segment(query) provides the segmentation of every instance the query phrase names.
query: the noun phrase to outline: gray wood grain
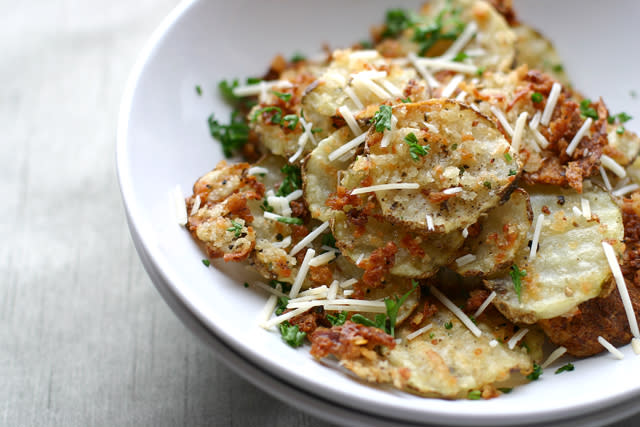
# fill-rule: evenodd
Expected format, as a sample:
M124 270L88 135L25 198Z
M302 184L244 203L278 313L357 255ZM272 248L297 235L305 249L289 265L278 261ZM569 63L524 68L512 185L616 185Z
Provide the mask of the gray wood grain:
M239 426L287 425L324 427L328 424L286 406L238 377L217 361L213 352L187 331L156 292L142 268L127 231L115 176L114 151L117 112L126 79L139 51L163 16L176 4L175 0L104 1L84 0L3 2L0 17L0 218L0 368L0 425L7 426L198 426L202 425ZM616 426L632 426L631 419Z

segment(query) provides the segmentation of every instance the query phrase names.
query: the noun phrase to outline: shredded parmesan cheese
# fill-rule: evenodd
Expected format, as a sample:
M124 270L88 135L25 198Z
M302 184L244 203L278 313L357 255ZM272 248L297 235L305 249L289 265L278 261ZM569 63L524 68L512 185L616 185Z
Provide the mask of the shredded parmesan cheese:
M477 337L481 336L482 334L481 330L477 327L465 313L443 294L439 290L433 286L430 286L430 291L432 295L433 295L455 315L459 318L462 323Z
M328 157L329 161L333 161L337 159L347 152L363 143L365 141L367 133L362 133L352 140L346 143L334 151L329 154Z
M301 264L297 275L291 288L289 296L291 298L295 298L298 294L300 290L308 272L309 268L309 263L311 259L315 256L315 250L311 249L308 249Z
M490 108L491 111L496 117L502 126L509 135L509 136L513 137L514 130L513 129L507 120L504 114L500 109L493 105Z
M619 177L624 179L626 176L626 170L613 159L605 154L602 154L600 159L602 166L608 169Z
M292 240L291 236L286 236L286 237L282 239L282 241L278 242L274 242L273 241L272 246L283 249L289 247L291 244Z
M597 341L616 358L620 360L621 360L625 357L624 356L621 352L605 339L601 336L598 336Z
M354 292L354 290L344 290L343 292L343 296L347 297L352 295Z
M302 134L301 135L298 140L299 147L297 151L288 159L290 163L292 163L296 161L302 154L304 150L306 143L307 139L309 138L307 133L306 132Z
M602 242L602 245L617 286L627 317L632 335L637 338L640 338L640 331L631 300L629 296L628 290L613 248L608 242Z
M493 339L489 342L489 346L493 348L497 347L499 343L497 340Z
M575 150L579 144L582 139L589 130L593 121L589 116L585 121L580 128L566 149L566 153L570 156L572 156Z
M358 84L362 86L370 91L377 96L382 99L387 99L392 96L384 89L378 85L369 78L356 75L354 75L353 84Z
M359 136L362 132L355 119L351 111L345 106L341 106L338 110L345 120L347 124L354 136Z
M426 217L426 221L427 229L430 231L434 231L435 229L433 221L433 217L429 214L426 214L425 219Z
M364 253L361 253L357 259L355 263L357 267L363 260L364 258Z
M364 105L363 104L356 94L354 90L349 86L345 87L344 91L354 103L356 107L360 110L364 109Z
M263 167L257 166L251 166L247 171L248 174L250 175L263 174L265 175L269 173L269 170Z
M464 79L464 75L458 74L451 78L451 79L447 85L442 89L441 96L443 98L449 98L455 91L459 85Z
M432 323L427 325L411 333L406 336L407 341L410 341L416 338L433 327Z
M281 285L278 284L275 288L261 282L254 282L252 285L264 290L271 294L275 295L279 297L287 297L287 295L280 291L282 290Z
M562 87L558 82L554 82L541 117L540 123L544 126L548 126L554 110L558 99L562 89Z
M510 350L514 349L516 344L529 332L529 328L524 328L520 330L508 341L507 345Z
M511 143L513 150L517 153L519 149L524 129L528 115L529 114L525 111L521 113L516 121L515 128L513 132L512 142Z
M541 213L537 218L533 236L529 259L531 260L535 259L540 236L542 227L544 220L544 214Z
M422 63L420 63L416 54L411 52L406 56L412 64L420 74L426 81L428 85L432 88L436 88L440 86L440 84L426 68Z
M418 189L420 186L416 183L392 183L390 184L383 184L357 188L351 191L351 194L354 195L362 194L372 192L394 190L405 190Z
M541 368L545 369L554 362L566 353L567 349L565 347L561 346L560 346L551 353L544 363L542 363Z
M610 181L606 172L602 165L598 167L604 184L606 189L609 191L613 190L612 189L612 187Z
M465 240L467 238L469 234L468 231L468 227L465 227L462 231L462 235Z
M387 147L390 141L391 134L395 129L397 122L398 121L396 117L392 115L391 118L391 130L385 129L381 143L380 145L382 149L383 148Z
M369 49L367 50L361 50L351 53L350 58L353 59L373 59L380 55L379 54L376 50Z
M291 256L293 256L308 244L312 242L329 227L329 223L330 222L326 221L312 231L294 246L289 254ZM266 216L266 211L265 214Z
M382 80L381 83L384 88L392 95L396 97L402 97L403 94L401 90L394 85L394 84L387 80Z
M590 204L588 199L581 198L582 215L588 220L591 219L591 211Z
M351 288L354 284L358 282L358 280L356 279L348 279L340 284L340 287L343 289L347 289Z
M435 58L419 58L415 61L421 65L422 65L437 71L438 70L448 70L462 73L467 74L476 74L478 69L475 65L468 64Z
M476 21L471 21L465 27L460 36L456 39L442 56L443 59L451 60L469 43L476 33L478 28Z
M477 318L480 316L497 295L495 291L492 291L489 295L480 306L474 314L474 317Z
M573 206L572 209L575 215L580 216L584 215L583 214L583 213L577 206Z
M337 293L339 286L339 282L338 280L334 280L331 284L327 295L327 300L335 300L337 295Z
M468 94L464 91L460 91L460 92L455 99L461 102L465 100Z
M634 352L638 355L640 355L640 338L633 337L631 342L632 348Z
M277 81L272 81L268 82L262 81L256 84L238 86L233 89L233 94L238 97L242 97L259 95L265 93L267 90L275 88L290 88L294 86L288 81L284 80L279 80Z
M629 184L631 185L624 186L612 192L612 195L616 197L620 197L637 190L640 189L640 186L637 184Z
M299 308L288 312L274 318L272 318L261 324L264 329L268 329L281 323L303 313L308 309L303 308Z
M471 263L475 261L477 257L475 255L471 254L467 254L465 255L460 257L455 260L456 264L460 267Z
M336 253L333 251L329 251L315 257L310 261L309 265L313 267L321 266L327 264L336 257Z
M459 193L463 191L462 187L453 187L443 190L443 194L445 194L449 195Z
M180 185L176 185L174 189L169 193L172 199L172 203L174 207L175 218L179 225L184 226L187 224L188 220L186 204Z
M200 195L197 195L192 206L190 213L191 216L195 215L199 209L201 204L201 200Z

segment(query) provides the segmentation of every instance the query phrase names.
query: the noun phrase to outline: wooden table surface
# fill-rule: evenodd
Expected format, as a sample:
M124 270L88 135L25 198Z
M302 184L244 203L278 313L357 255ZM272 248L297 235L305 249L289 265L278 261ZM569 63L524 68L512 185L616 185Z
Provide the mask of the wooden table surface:
M281 403L229 371L204 344L187 331L158 294L145 273L129 238L115 174L114 155L117 114L125 83L139 51L161 19L175 6L177 0L32 0L5 2L0 21L0 168L0 229L3 242L0 249L0 426L195 426L199 425L242 426L325 426L330 425ZM615 425L632 427L632 419Z

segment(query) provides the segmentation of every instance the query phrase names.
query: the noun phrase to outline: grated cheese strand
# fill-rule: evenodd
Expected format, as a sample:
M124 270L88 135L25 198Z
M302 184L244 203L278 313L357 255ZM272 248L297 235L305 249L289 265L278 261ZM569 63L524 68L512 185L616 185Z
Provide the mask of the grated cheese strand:
M405 190L418 189L420 186L416 183L392 183L390 184L383 184L357 188L351 191L352 195L364 194L365 193L381 191L398 190Z
M562 89L562 87L558 82L554 82L541 117L540 123L544 126L548 126L554 110L558 99Z
M456 96L455 100L461 102L465 100L468 94L464 91L460 91L460 93Z
M264 329L268 329L281 323L303 313L308 309L305 308L300 308L293 310L276 317L270 319L262 323L261 325Z
M585 135L589 130L593 121L589 116L585 121L580 128L566 149L566 153L570 156L572 156L575 150Z
M289 202L296 200L301 197L303 196L303 190L299 189L298 189L285 196L284 196L286 200L287 203L291 203Z
M233 90L233 94L238 97L242 97L259 95L267 90L275 88L290 88L294 86L288 80L280 80L267 82L262 81L257 84L236 86Z
M633 337L631 342L632 348L635 353L635 354L640 355L640 338Z
M605 339L601 336L598 336L597 341L616 358L620 360L624 359L624 354L621 353L621 352Z
M329 227L329 223L327 220L312 231L294 246L288 255L293 256L302 249L308 244L312 242Z
M430 292L444 305L455 315L456 315L463 324L477 337L481 336L482 334L481 330L477 327L465 313L443 294L439 290L433 286L430 286Z
M313 134L313 132L311 132L312 128L312 123L308 123L304 118L305 117L300 117L299 121L300 121L301 125L303 128L309 139L314 145L314 146L318 144L317 143Z
M606 189L609 191L612 191L612 187L610 181L606 172L603 166L601 165L600 164L599 169L600 173L604 184Z
M260 282L255 282L251 285L260 288L273 295L275 295L279 297L287 297L287 295L280 291L282 290L281 285L278 284L276 288L274 288L264 283Z
M583 214L583 213L577 206L573 206L572 209L575 215L580 216L584 215Z
M347 289L351 288L354 284L358 282L358 280L356 279L348 279L340 284L340 287L343 289Z
M452 59L469 43L476 33L478 28L476 21L472 21L466 25L464 29L460 35L451 45L447 50L441 57L448 60Z
M358 97L353 89L349 86L348 86L346 87L345 87L344 91L347 95L353 102L355 105L359 110L363 110L364 109L364 105Z
M542 227L544 220L544 214L541 213L537 218L533 236L532 241L532 246L531 246L529 259L531 260L535 259L540 236Z
M465 227L462 231L462 235L465 240L469 235L468 231L468 227Z
M513 129L507 120L503 112L495 106L493 104L490 108L490 110L496 117L502 126L509 135L511 137L513 137L514 130Z
M566 347L560 346L551 353L544 363L541 364L541 368L545 369L554 362L562 356L567 352L567 351Z
M626 170L613 159L605 154L602 154L600 159L602 166L608 169L615 174L620 178L626 178Z
M334 280L331 284L329 288L329 291L327 295L327 300L335 300L337 295L337 293L339 286L339 282L338 280Z
M445 194L449 195L458 193L463 191L462 187L450 187L452 188L448 188L442 191L443 194Z
M590 204L588 199L581 198L582 215L588 220L592 219L591 218L591 211Z
M290 163L294 162L301 156L304 151L305 146L308 139L308 135L305 131L304 133L302 133L298 140L299 147L297 151L288 159Z
M493 348L497 347L499 343L497 340L493 339L489 342L489 346Z
M467 254L465 255L460 257L455 260L456 264L460 267L464 266L473 262L478 258L475 255L471 254Z
M395 129L397 122L398 121L396 117L392 115L391 118L391 130L385 129L384 132L383 137L380 144L381 148L384 148L388 146L390 141L391 134Z
M410 341L416 338L433 327L431 323L407 335L406 338L407 341Z
M489 295L480 306L474 314L474 317L477 318L480 316L493 300L497 295L495 291L492 291Z
M402 91L392 83L390 81L386 80L382 80L381 83L384 88L392 95L396 97L402 97L403 95Z
M433 223L433 218L430 214L426 214L425 218L426 220L427 229L430 231L435 231L434 222Z
M464 75L458 74L451 78L451 79L447 85L442 89L441 96L443 98L449 98L455 91L459 85L464 79Z
M201 205L201 200L200 195L197 195L192 206L190 213L191 216L195 215L199 209Z
M612 246L606 242L602 242L602 245L617 286L627 317L632 335L637 338L640 338L640 332L637 320L624 278L621 271L616 255Z
M519 116L516 122L513 134L511 145L516 154L519 150L522 139L524 129L528 115L527 111L523 111Z
M265 175L269 173L269 170L263 167L259 166L251 166L247 171L248 174L251 175L261 174L265 174Z
M418 58L415 62L437 71L440 70L448 70L462 73L467 74L476 74L478 69L475 65L468 64L441 59L435 58Z
M329 161L333 161L337 159L352 149L357 147L365 141L367 133L362 133L352 140L346 143L340 147L329 154L328 157Z
M315 256L315 250L311 249L308 249L301 264L297 275L291 288L289 295L290 298L295 298L298 294L300 290L308 272L309 268L309 263L311 259Z
M345 106L341 106L338 110L344 119L354 136L359 136L362 132L362 131L357 123L355 118L350 110Z
M629 184L631 185L624 186L612 192L612 195L616 197L620 197L637 190L640 189L640 186L637 184Z
M337 254L333 251L329 251L324 253L313 258L310 262L310 266L315 267L316 267L328 264L331 260L335 259L336 255Z
M176 185L174 189L170 192L170 196L174 207L174 212L176 220L179 225L184 226L187 224L188 220L186 204L181 187L180 185Z
M440 86L440 84L426 68L424 65L418 62L418 58L416 54L411 52L406 56L419 73L426 81L428 85L432 88L436 88Z
M513 350L518 342L529 332L529 328L524 328L520 330L508 341L507 345L510 350Z
M382 99L387 99L392 96L384 89L378 85L370 79L365 77L354 77L353 83L358 83L362 86L370 91L377 96Z

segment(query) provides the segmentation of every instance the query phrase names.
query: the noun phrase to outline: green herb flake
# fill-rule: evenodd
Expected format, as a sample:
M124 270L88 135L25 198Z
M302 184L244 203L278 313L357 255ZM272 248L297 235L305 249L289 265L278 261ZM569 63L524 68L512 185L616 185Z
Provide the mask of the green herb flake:
M196 92L198 96L201 96L203 92L202 93L202 89L200 85L196 85L195 88Z
M507 162L510 163L513 159L511 155L509 154L511 153L506 152L505 154L504 152L504 157Z
M290 123L289 124L285 126L287 127L291 130L295 129L299 121L299 117L297 115L293 114L290 114L286 115L282 118L283 126L285 121L286 122Z
M464 52L459 52L452 60L452 61L457 62L461 62L470 57L468 55Z
M448 330L452 329L453 325L452 321L449 321L444 324L445 329L449 329Z
M591 100L589 99L583 99L580 103L580 115L586 118L589 117L595 120L599 119L598 118L598 114L596 110L592 107L591 106Z
M564 66L561 64L556 64L552 65L552 71L557 72L563 72L564 70Z
M429 338L432 339L435 337L435 333L431 332L429 335Z
M408 97L404 99L401 99L401 102L406 103L411 103L412 101L410 97Z
M255 111L252 116L251 119L252 122L256 122L259 116L265 113L276 112L270 117L270 122L274 124L280 124L282 120L282 109L278 107L274 106L266 106L268 107L261 108Z
M378 111L374 114L373 119L375 126L375 130L378 132L384 132L384 129L391 130L392 110L390 106L385 105L381 105Z
M280 289L285 293L289 292L291 289L291 284L273 279L268 282L268 283L272 288L277 289L278 289L278 285L280 285Z
M476 71L476 75L478 76L482 76L484 73L486 69L486 67L482 66L484 67L478 67Z
M303 344L307 333L300 331L297 325L292 326L287 320L279 325L280 330L282 339L289 345L294 348L299 347Z
M622 124L623 124L632 119L632 116L628 115L626 112L622 112L618 114L617 115L618 121Z
M572 363L568 363L563 366L557 369L555 372L556 375L561 373L564 372L569 372L574 370L575 369L573 364Z
M414 133L410 133L405 136L404 140L409 146L409 150L411 158L415 161L419 161L421 157L427 155L430 149L430 145L422 146L418 144L418 140Z
M482 392L479 390L470 390L467 397L470 400L478 400L482 398Z
M226 229L228 230L226 231L233 232L235 237L237 238L241 236L242 232L243 224L240 223L235 221L236 220L231 220L232 226Z
M541 93L537 92L533 92L531 96L531 100L535 103L539 103L543 101L543 96Z
M625 130L624 126L619 126L616 130L616 132L619 136L620 135L624 134Z
M491 189L492 187L492 186L491 182L487 181L484 181L483 184L486 188Z
M275 313L278 316L282 314L286 309L289 301L289 297L278 297L277 302Z
M274 210L272 206L268 203L267 199L263 199L263 201L260 207L264 212L273 212Z
M292 95L293 94L280 92L274 90L270 91L277 97L282 100L286 102L287 102L291 99Z
M414 292L418 285L418 281L412 280L412 288L401 297L399 299L396 295L393 299L389 298L383 299L386 307L387 315L389 322L389 328L387 331L391 336L395 336L395 328L396 320L399 309L404 303L409 296Z
M327 318L332 325L335 326L339 326L344 324L347 318L348 311L343 311L342 312L335 315L327 314Z
M245 288L249 288L249 283L245 282L243 283L245 284L243 284Z
M511 388L499 387L498 390L504 394L507 394L512 392L513 388Z
M291 225L301 225L305 222L302 219L294 217L279 217L277 220L282 223L288 224Z
M283 181L276 192L276 196L282 197L288 195L294 191L301 188L302 184L302 181L300 168L294 165L287 165L282 166L281 171L284 175Z
M509 176L513 176L517 175L517 170L511 169L510 168L508 175Z
M305 55L299 52L295 52L292 56L290 60L291 63L295 63L299 62L304 61L307 59Z
M453 151L454 151L458 148L458 144L456 143L455 143L451 145L450 149Z
M325 245L334 248L336 248L336 240L332 233L329 233L322 235L322 245Z
M204 264L207 267L211 266L210 265L210 260L206 259L202 259L203 266Z
M514 264L511 266L510 273L511 278L514 285L514 289L518 297L519 302L521 300L522 284L521 279L527 275L526 270L519 270L518 266Z
M611 124L615 123L616 117L614 116L609 116L607 117L607 121L610 125Z
M538 380L541 375L542 375L543 371L541 367L541 366L536 363L534 363L534 367L533 372L529 374L526 378L532 381Z
M414 25L413 13L405 9L391 9L386 12L385 28L382 34L382 38L393 38L397 37L405 30Z
M372 42L368 40L362 40L358 43L362 49L373 49L373 47L374 47Z
M209 130L212 137L220 142L225 156L227 158L232 157L235 151L240 149L248 140L249 134L249 128L240 114L236 111L232 112L229 124L222 124L215 119L214 115L211 115L208 119Z
M311 128L311 133L318 133L323 131L323 129L321 128L313 128L312 130Z

